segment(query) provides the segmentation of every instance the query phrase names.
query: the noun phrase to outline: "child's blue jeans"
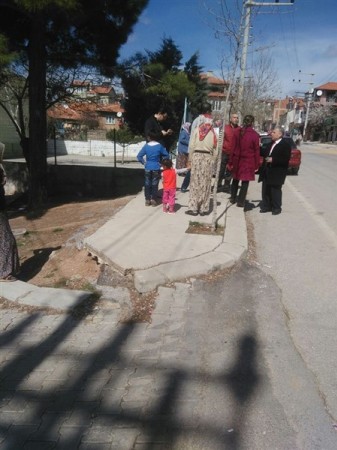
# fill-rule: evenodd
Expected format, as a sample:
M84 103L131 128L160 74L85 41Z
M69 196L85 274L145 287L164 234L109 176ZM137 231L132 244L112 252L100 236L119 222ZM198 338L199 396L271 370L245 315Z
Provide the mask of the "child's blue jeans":
M150 199L156 200L156 199L158 192L158 187L161 175L161 174L160 170L145 170L145 199L148 200L152 200Z

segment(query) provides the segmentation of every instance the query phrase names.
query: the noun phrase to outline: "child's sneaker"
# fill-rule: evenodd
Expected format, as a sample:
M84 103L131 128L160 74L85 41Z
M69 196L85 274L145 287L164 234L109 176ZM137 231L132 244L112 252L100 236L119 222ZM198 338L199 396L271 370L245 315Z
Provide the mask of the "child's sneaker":
M175 214L175 211L168 211L168 214Z
M163 208L163 212L166 213L168 212L167 208Z

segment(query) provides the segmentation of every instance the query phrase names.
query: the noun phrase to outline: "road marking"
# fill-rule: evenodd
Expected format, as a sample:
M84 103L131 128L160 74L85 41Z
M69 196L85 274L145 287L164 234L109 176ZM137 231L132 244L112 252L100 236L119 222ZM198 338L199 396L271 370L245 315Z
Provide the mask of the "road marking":
M320 211L318 211L310 204L289 179L287 176L287 185L293 193L303 205L307 211L313 218L316 222L320 228L331 241L334 247L337 249L337 235L335 232L328 224L322 216Z

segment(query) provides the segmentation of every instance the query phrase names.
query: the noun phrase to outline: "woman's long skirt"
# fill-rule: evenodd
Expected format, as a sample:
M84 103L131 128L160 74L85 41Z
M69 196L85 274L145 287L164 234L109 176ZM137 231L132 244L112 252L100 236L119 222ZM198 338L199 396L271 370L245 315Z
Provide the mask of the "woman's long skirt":
M212 180L214 161L213 157L209 154L205 153L198 153L194 152L192 156L191 167L191 176L189 196L189 210L201 213L208 213L210 208L210 201Z
M189 154L183 153L178 153L177 156L176 165L176 169L182 169L187 167L188 155Z
M15 275L19 270L19 259L16 242L15 238L11 230L7 216L5 212L0 211L0 278L4 278L10 275Z

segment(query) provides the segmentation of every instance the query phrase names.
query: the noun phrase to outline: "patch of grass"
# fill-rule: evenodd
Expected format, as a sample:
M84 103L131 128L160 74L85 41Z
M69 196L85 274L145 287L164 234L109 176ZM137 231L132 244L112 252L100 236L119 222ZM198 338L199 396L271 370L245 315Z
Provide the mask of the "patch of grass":
M56 288L66 288L68 285L68 281L67 279L63 277L64 278L60 278L57 282L54 283L53 287Z
M85 290L93 293L97 293L97 294L101 295L93 285L89 282L84 282L81 286L81 290Z
M62 232L64 229L60 227L56 227L58 228L53 229L53 232L56 232L54 233L58 232Z
M193 234L194 234L215 235L213 236L222 235L224 232L224 227L222 226L216 225L216 227L214 231L212 230L212 226L209 224L202 223L194 221L190 221L188 229L187 228L186 233Z
M80 290L87 291L92 293L92 298L99 299L101 295L101 292L96 289L91 283L85 280L83 280L83 282L76 285L76 290ZM56 288L61 288L74 289L74 285L72 284L72 280L70 280L64 277L63 277L54 283L53 287ZM49 278L53 276L53 270L52 272L45 276L45 278Z

